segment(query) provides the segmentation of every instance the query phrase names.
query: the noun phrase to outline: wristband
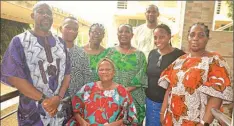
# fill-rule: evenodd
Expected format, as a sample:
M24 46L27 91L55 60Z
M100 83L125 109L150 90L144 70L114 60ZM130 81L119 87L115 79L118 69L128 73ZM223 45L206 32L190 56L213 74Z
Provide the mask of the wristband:
M206 122L202 120L199 122L204 126L209 126L209 123Z
M46 95L44 94L42 94L42 96L40 100L37 102L40 104L46 99Z

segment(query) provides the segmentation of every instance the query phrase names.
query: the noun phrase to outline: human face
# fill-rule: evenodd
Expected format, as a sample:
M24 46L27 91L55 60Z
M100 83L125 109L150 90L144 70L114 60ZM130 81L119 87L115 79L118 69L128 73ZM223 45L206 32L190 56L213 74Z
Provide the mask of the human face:
M75 20L73 19L69 19L69 18L65 20L62 27L61 26L62 39L63 37L64 41L69 42L74 42L74 41L76 38L78 34L78 27L79 29L78 24L79 23Z
M91 29L89 36L90 38L90 42L93 42L95 44L99 44L99 46L101 42L104 37L104 33L103 29L99 28L101 27L95 26Z
M36 8L36 9L31 15L31 16L34 20L35 24L35 29L42 30L40 31L48 32L50 29L52 25L53 21L53 16L51 8L46 4L42 4L40 5Z
M117 32L118 38L120 45L127 44L131 44L131 40L133 36L133 34L129 27L124 25L120 26L118 29L118 34Z
M147 9L145 13L146 18L147 22L151 23L155 23L159 15L159 13L157 9L153 6L151 6L148 8Z
M171 36L165 29L161 28L156 28L154 31L154 42L156 46L159 50L163 50L164 48L169 46L171 44L169 44L171 37Z
M114 68L112 64L108 61L104 61L100 63L98 69L98 74L101 81L112 81L112 80L114 76Z
M191 51L195 52L204 51L207 43L209 39L206 35L205 32L204 27L203 27L200 25L194 25L193 27L192 25L190 32L188 36L189 47Z

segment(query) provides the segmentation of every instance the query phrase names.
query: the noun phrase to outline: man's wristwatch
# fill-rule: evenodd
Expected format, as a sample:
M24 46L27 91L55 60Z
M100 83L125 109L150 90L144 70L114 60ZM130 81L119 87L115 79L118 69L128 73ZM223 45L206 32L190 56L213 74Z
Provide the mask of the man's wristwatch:
M44 93L41 98L38 102L40 104L46 99L46 95Z
M204 126L209 126L209 123L205 122L202 120L199 122Z

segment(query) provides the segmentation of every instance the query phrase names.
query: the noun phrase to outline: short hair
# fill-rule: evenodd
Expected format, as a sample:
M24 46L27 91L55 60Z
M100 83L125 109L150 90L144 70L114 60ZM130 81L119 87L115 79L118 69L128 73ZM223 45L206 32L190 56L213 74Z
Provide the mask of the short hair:
M89 31L89 35L90 33L92 28L94 27L98 27L103 30L103 34L105 34L105 29L103 25L99 23L95 23L91 25Z
M190 27L188 31L188 36L190 32L192 27L198 25L202 26L204 29L204 31L207 37L209 38L209 35L210 31L208 27L208 26L203 23L199 22L195 23L191 26Z
M77 23L79 23L77 18L76 18L72 16L67 16L69 17L65 17L61 25L62 26L63 26L66 19L69 19L77 21Z
M147 12L148 8L153 7L157 10L158 13L159 11L159 10L157 6L153 4L151 4L147 6L146 10Z
M52 7L47 3L43 1L40 1L36 3L33 7L33 12L34 12L42 5L47 5L51 10L52 12Z
M133 29L132 25L128 24L121 24L118 28L118 32L119 30L119 28L123 26L126 26L131 32L132 33L133 33Z
M114 71L115 71L115 67L116 69L114 62L110 59L107 57L103 58L98 62L96 69L98 72L99 67L102 62L106 61L110 63Z
M78 19L73 16L67 16L69 17L65 17L63 21L67 20L65 19L69 19L76 20L78 23Z

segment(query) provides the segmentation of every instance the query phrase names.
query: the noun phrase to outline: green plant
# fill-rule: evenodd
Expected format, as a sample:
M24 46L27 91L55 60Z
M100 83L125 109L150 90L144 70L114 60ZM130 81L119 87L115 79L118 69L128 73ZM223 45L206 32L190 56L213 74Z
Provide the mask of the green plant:
M1 18L0 17L1 25L1 40L0 57L0 61L2 61L2 57L4 54L11 40L14 36L19 34L25 31L26 30L30 29L30 25L29 24L13 21Z
M228 12L227 16L231 18L232 20L233 18L233 1L232 0L230 1L226 1L228 6Z

